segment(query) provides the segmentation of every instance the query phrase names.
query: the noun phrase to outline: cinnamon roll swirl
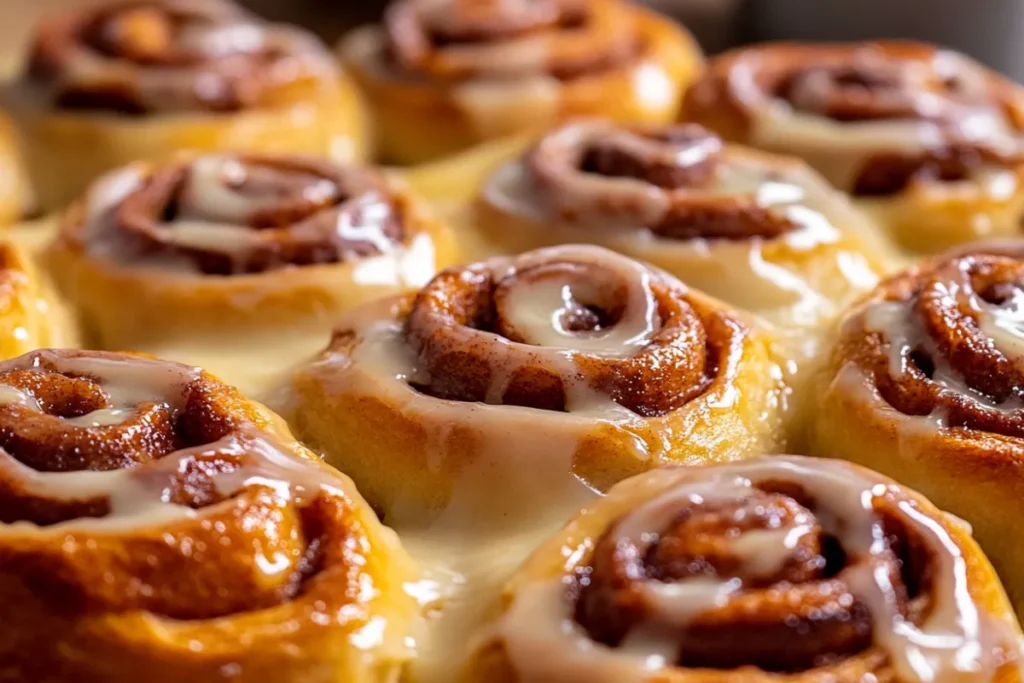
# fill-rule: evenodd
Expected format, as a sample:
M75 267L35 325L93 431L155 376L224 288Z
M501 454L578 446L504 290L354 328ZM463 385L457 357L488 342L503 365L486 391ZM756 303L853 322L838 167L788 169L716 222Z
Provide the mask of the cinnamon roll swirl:
M148 347L155 341L269 331L278 336L282 328L327 330L339 312L366 300L420 286L454 258L452 237L403 188L377 170L310 157L224 154L218 153L178 159L164 164L136 163L105 176L65 213L58 238L49 250L49 264L64 292L79 307L98 343L105 347Z
M775 44L737 50L712 60L704 77L686 94L684 116L714 129L727 139L804 157L838 187L854 195L900 245L915 252L933 252L982 236L1017 234L1024 209L1021 175L1024 171L1024 97L1021 88L961 54L923 44L899 42L825 45Z
M387 10L382 26L357 30L343 40L340 49L344 62L366 92L372 106L382 154L391 161L416 163L439 157L483 140L545 126L565 115L594 114L625 120L668 122L675 116L682 90L695 76L702 62L698 46L686 30L660 16L620 0L542 0L538 2L474 2L470 0L394 0Z
M523 154L492 171L473 206L473 223L486 242L516 252L540 246L579 241L593 242L662 267L694 287L786 327L817 327L838 314L845 302L873 287L886 258L870 254L871 230L845 201L802 163L726 144L715 134L695 124L653 127L630 126L602 120L579 120L550 131Z
M623 478L665 462L700 462L737 459L777 444L782 395L780 372L769 353L767 335L739 315L663 273L595 246L565 246L448 269L415 295L377 302L347 314L338 324L327 350L294 375L287 415L300 436L352 476L389 523L426 525L440 518L456 523L497 524L506 530L567 514L581 500Z
M346 680L382 683L393 681L409 654L405 632L417 607L402 587L416 572L391 531L381 526L349 481L293 441L280 419L199 369L160 360L104 352L40 350L0 364L0 554L3 558L0 593L8 617L0 628L0 656L5 678L27 682L136 682L141 672L153 682Z
M88 183L104 172L136 160L161 159L177 149L219 149L330 155L342 160L360 159L365 153L365 125L353 87L339 71L329 50L312 35L295 27L265 23L228 0L116 0L98 7L70 11L50 18L38 27L22 74L9 86L6 101L16 117L25 145L26 159L38 199L44 209L58 209L82 192Z
M1019 613L1024 613L1024 550L1013 539L1018 517L1024 513L1024 403L1022 399L1024 351L1024 248L1016 244L981 243L935 258L887 280L845 319L828 368L815 395L819 406L808 423L811 452L847 459L870 466L911 485L951 512L967 520L1000 573Z
M506 587L501 614L475 647L462 682L551 683L573 681L659 682L834 681L1021 681L1020 629L993 570L971 536L920 495L878 474L846 463L789 456L702 467L658 469L619 484L538 549Z

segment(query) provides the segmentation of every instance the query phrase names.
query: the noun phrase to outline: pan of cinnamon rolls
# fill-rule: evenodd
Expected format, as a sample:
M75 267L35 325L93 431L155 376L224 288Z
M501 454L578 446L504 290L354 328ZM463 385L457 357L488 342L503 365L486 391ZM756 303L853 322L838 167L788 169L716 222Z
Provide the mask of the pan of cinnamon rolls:
M705 59L685 26L627 0L393 0L379 22L325 43L309 29L265 20L229 0L109 0L45 19L28 38L25 56L0 89L0 637L0 683L164 683L1019 683L1024 681L1024 546L1015 535L1024 502L1024 90L962 54L913 42L755 45Z

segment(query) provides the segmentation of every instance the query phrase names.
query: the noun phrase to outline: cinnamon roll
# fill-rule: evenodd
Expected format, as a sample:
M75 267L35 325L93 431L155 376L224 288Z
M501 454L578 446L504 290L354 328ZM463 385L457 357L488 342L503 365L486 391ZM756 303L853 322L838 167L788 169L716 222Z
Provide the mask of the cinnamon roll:
M49 281L39 270L25 251L10 240L0 240L0 360L11 358L41 347L73 345L77 340L77 333L71 314L56 296Z
M328 331L338 313L363 301L424 285L440 266L453 260L454 244L449 232L427 215L417 201L390 178L369 167L337 164L321 158L213 153L158 164L136 163L102 177L65 213L58 237L48 252L48 262L64 292L78 306L96 341L105 348L150 347L154 341L270 332L279 340L283 329Z
M659 271L594 246L564 246L445 270L418 293L369 304L341 318L328 347L315 361L295 373L287 414L300 437L324 454L327 461L349 473L388 523L497 523L504 531L568 514L583 499L621 479L664 462L694 463L738 459L777 444L783 389L766 334L737 313Z
M923 44L896 42L827 45L773 44L738 50L713 59L704 77L686 95L683 116L712 128L729 140L804 157L838 188L853 194L898 243L911 251L932 253L981 236L1017 234L1024 209L1021 175L1024 169L1024 90L961 54Z
M1024 248L1016 244L980 244L937 257L884 282L863 304L851 311L845 319L828 368L816 392L817 408L808 425L811 452L851 460L879 470L919 490L947 510L967 520L1003 578L1018 613L1024 614L1024 547L1014 541L1019 516L1024 515L1024 402L1022 398L1024 351Z
M416 573L392 531L382 527L350 482L293 441L280 419L199 369L160 360L102 352L41 350L0 364L0 554L3 558L0 592L7 616L0 628L0 659L6 679L28 682L132 682L143 672L151 682L346 680L378 683L393 682L409 654L405 632L417 606L402 588Z
M844 199L801 162L724 144L718 136L695 124L653 127L628 126L601 120L577 120L547 133L521 156L497 168L484 183L474 206L472 221L486 242L513 253L539 246L578 241L594 242L661 267L693 286L727 302L752 311L783 327L815 328L837 315L851 298L872 288L887 260L875 247L871 230Z
M697 468L661 468L624 482L572 520L532 556L505 588L501 615L484 631L461 680L465 683L556 683L572 681L660 682L860 681L1021 681L1020 630L993 569L968 533L917 493L873 472L846 463L790 456L775 457Z
M386 11L383 25L356 30L341 42L342 60L363 88L372 107L381 153L387 159L404 163L418 163L465 148L478 141L542 127L565 115L594 114L621 120L669 122L676 114L682 90L694 78L702 63L699 49L688 32L668 19L620 0L541 0L537 2L474 2L470 0L394 0Z
M16 117L37 198L43 209L58 209L81 193L90 181L109 170L137 160L161 159L177 149L213 150L218 149L329 155L340 160L359 160L365 153L365 125L353 85L341 74L329 49L313 36L295 27L265 23L228 0L115 0L94 8L73 10L50 18L38 27L22 73L7 87L6 104Z

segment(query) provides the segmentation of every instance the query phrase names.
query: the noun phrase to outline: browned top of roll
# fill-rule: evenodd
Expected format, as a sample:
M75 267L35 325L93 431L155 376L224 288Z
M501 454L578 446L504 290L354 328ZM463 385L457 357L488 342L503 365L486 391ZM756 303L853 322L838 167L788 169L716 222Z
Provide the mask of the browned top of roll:
M185 620L227 617L306 598L324 600L326 614L355 599L348 587L349 571L364 565L358 527L348 527L351 507L333 474L285 449L265 430L266 420L234 390L195 368L136 356L89 351L41 350L0 364L0 548L5 561L5 582L20 580L38 590L38 599L64 616L139 611Z
M388 7L384 18L389 53L400 68L444 80L460 80L475 77L508 77L525 74L546 74L563 80L616 67L633 59L643 47L634 29L631 7L619 0L550 0L505 2L493 0L397 0Z
M1010 436L1024 437L1024 346L1019 335L1024 324L1024 251L1017 245L974 246L940 256L884 282L865 305L846 322L836 357L847 359L870 373L883 399L906 415L931 416L946 426L961 427Z
M276 104L289 91L329 86L337 76L330 53L315 37L297 28L264 23L228 0L125 0L91 9L73 10L50 18L37 29L28 59L26 80L42 90L57 108L139 115L157 112L194 111L229 112Z
M74 215L73 221L84 221L85 225L69 226L65 236L86 241L86 246L132 258L185 262L204 273L222 275L261 272L288 267L340 262L387 252L404 241L412 219L408 199L378 171L368 167L343 165L312 157L214 154L158 165L128 167L97 183L86 198L84 216Z
M730 312L692 293L671 276L597 247L575 245L534 251L512 259L501 258L443 271L414 298L407 299L401 314L405 344L415 356L417 371L408 379L416 389L440 399L520 406L557 411L570 411L598 400L614 402L642 416L661 416L702 395L721 374L728 376L751 331ZM333 348L350 346L357 341L353 330L341 329L334 335Z
M924 513L897 486L868 486L868 476L851 468L843 478L828 469L838 462L819 467L812 459L781 456L738 467L730 480L727 465L704 476L711 485L682 484L638 505L613 522L596 542L586 569L577 571L575 618L594 640L610 647L623 646L631 634L649 634L677 645L677 659L668 663L682 668L731 670L746 667L773 673L813 672L824 666L835 680L863 680L869 670L885 681L906 662L886 662L882 651L899 645L888 632L874 633L879 624L905 620L916 627L933 611L946 610L959 598L946 580L954 559L935 555L950 551L935 539L934 527L919 522ZM673 594L672 587L692 590L692 610ZM723 597L707 603L708 587L716 587ZM877 590L887 595L884 601L863 597ZM868 543L872 523L876 528L876 543Z
M781 213L761 204L754 194L735 193L719 189L718 167L731 163L719 136L696 124L655 127L623 124L601 120L582 120L568 124L545 135L525 156L525 165L542 200L564 220L584 224L599 220L615 220L649 231L662 238L679 240L706 239L742 240L757 237L771 239L799 227Z
M892 41L866 43L822 44L778 43L735 50L711 60L704 77L687 95L684 109L688 117L711 125L730 139L749 142L757 111L781 105L794 112L846 124L873 122L928 122L936 126L938 140L917 150L895 149L890 152L872 152L861 164L850 190L859 195L885 195L899 192L915 179L960 180L982 164L1015 165L1024 160L1019 138L1024 130L1024 98L1019 87L962 55L926 44ZM1015 139L1009 144L982 129L990 125L978 122L985 118L999 121Z

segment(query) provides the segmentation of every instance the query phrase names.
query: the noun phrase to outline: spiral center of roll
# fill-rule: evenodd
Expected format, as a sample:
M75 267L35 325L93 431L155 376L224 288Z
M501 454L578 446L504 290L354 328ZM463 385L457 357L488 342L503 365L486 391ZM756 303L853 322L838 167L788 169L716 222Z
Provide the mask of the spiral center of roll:
M1006 435L1020 435L1024 400L1024 267L1018 260L1005 255L980 253L954 258L934 265L915 279L907 278L898 282L898 299L876 303L864 314L867 331L877 333L888 349L887 358L877 353L875 375L881 394L892 405L909 415L929 415L949 426L965 426Z
M828 66L810 66L797 71L781 84L780 93L797 110L825 116L840 121L861 121L883 119L931 119L943 114L938 107L940 94L936 93L931 95L922 89L924 84L916 82L911 76L912 66L905 64L880 61L876 62L858 62Z
M588 570L579 572L574 619L595 641L630 652L654 652L683 667L730 669L749 665L771 672L800 672L859 653L878 643L892 653L895 669L920 672L922 666L949 665L954 651L974 635L968 614L963 640L937 644L917 628L948 628L948 607L932 603L936 584L946 590L955 561L938 556L943 541L934 528L920 525L916 515L881 486L861 491L840 471L819 472L813 477L790 462L736 466L734 472L701 476L666 491L620 517L595 543ZM895 625L904 623L908 628L901 634Z
M108 57L131 62L144 66L198 66L208 61L235 55L255 55L269 49L261 28L238 13L231 13L224 8L207 15L194 14L154 2L149 4L145 3L100 13L86 26L82 39L97 52Z
M429 0L425 2L404 0L391 4L385 14L388 58L402 68L456 81L484 77L501 79L533 75L568 79L615 66L632 58L643 46L639 44L630 8L612 0Z
M826 569L826 559L821 555L822 535L811 513L797 502L783 496L759 491L741 501L714 502L692 510L682 510L672 524L658 534L658 540L643 554L645 575L649 578L668 583L701 577L740 578L745 586L765 586L782 581L800 583L820 578Z
M99 17L86 32L86 39L95 49L108 56L128 59L136 62L156 64L166 60L175 42L176 27L172 18L166 11L154 6L142 6Z
M319 211L342 202L341 190L335 182L306 168L293 168L230 157L203 157L194 162L173 206L168 209L171 218L182 220L210 220L262 229L277 227L305 219Z
M680 283L667 282L641 265L595 247L566 247L532 252L516 259L497 259L463 269L451 269L440 274L419 294L406 320L405 335L429 381L415 385L420 390L440 398L524 406L548 410L569 411L598 400L616 403L642 415L657 415L672 410L702 393L716 370L721 339L709 340L709 334L729 336L725 329L706 330L701 316L691 306Z
M189 400L189 386L197 375L192 369L172 364L164 365L143 360L118 364L102 358L63 356L44 351L0 366L0 446L24 464L41 471L106 470L127 468L159 458L188 442L190 437L181 415Z
M333 263L390 252L404 239L405 223L403 207L383 176L369 168L341 166L310 158L208 155L186 163L157 168L117 203L112 216L113 230L141 256L172 261L189 261L204 273L214 275L254 273L289 267Z
M56 108L95 111L135 116L158 112L214 111L231 112L277 102L273 95L284 85L309 88L324 86L336 70L326 49L315 38L298 30L262 22L228 0L146 0L63 13L40 25L28 63L28 80L51 96Z
M495 286L496 332L511 341L555 348L570 348L621 355L625 349L640 347L649 339L658 326L657 309L646 288L639 297L613 273L590 263L545 264L518 272L516 277L502 280ZM626 317L627 311L642 309L646 314Z
M419 21L426 27L436 45L489 41L517 36L541 28L559 25L565 27L580 24L586 18L586 3L581 0L435 0L422 3L417 7Z
M580 171L614 177L634 178L662 188L671 189L704 185L712 179L717 158L722 148L721 139L696 125L670 127L643 135L619 129L608 135L588 141L580 152L578 167Z
M695 124L656 128L627 128L604 121L580 121L557 129L540 140L523 160L532 183L564 221L585 225L591 229L645 229L666 240L717 239L737 240L778 237L799 227L784 211L778 210L753 192L727 189L720 177L734 172L720 137Z
M789 485L784 492L737 487L734 498L721 489L668 495L624 516L598 542L577 602L576 619L596 641L629 649L634 641L662 643L671 650L670 660L689 667L731 668L744 663L772 671L797 671L812 667L824 657L855 652L869 643L870 625L866 612L856 604L843 582L834 578L842 568L845 559L834 537L825 534L811 510L793 497L806 498L806 494ZM780 605L768 597L772 591L796 593L810 604ZM798 646L788 641L801 623L814 624ZM751 641L736 637L736 631L747 633Z

